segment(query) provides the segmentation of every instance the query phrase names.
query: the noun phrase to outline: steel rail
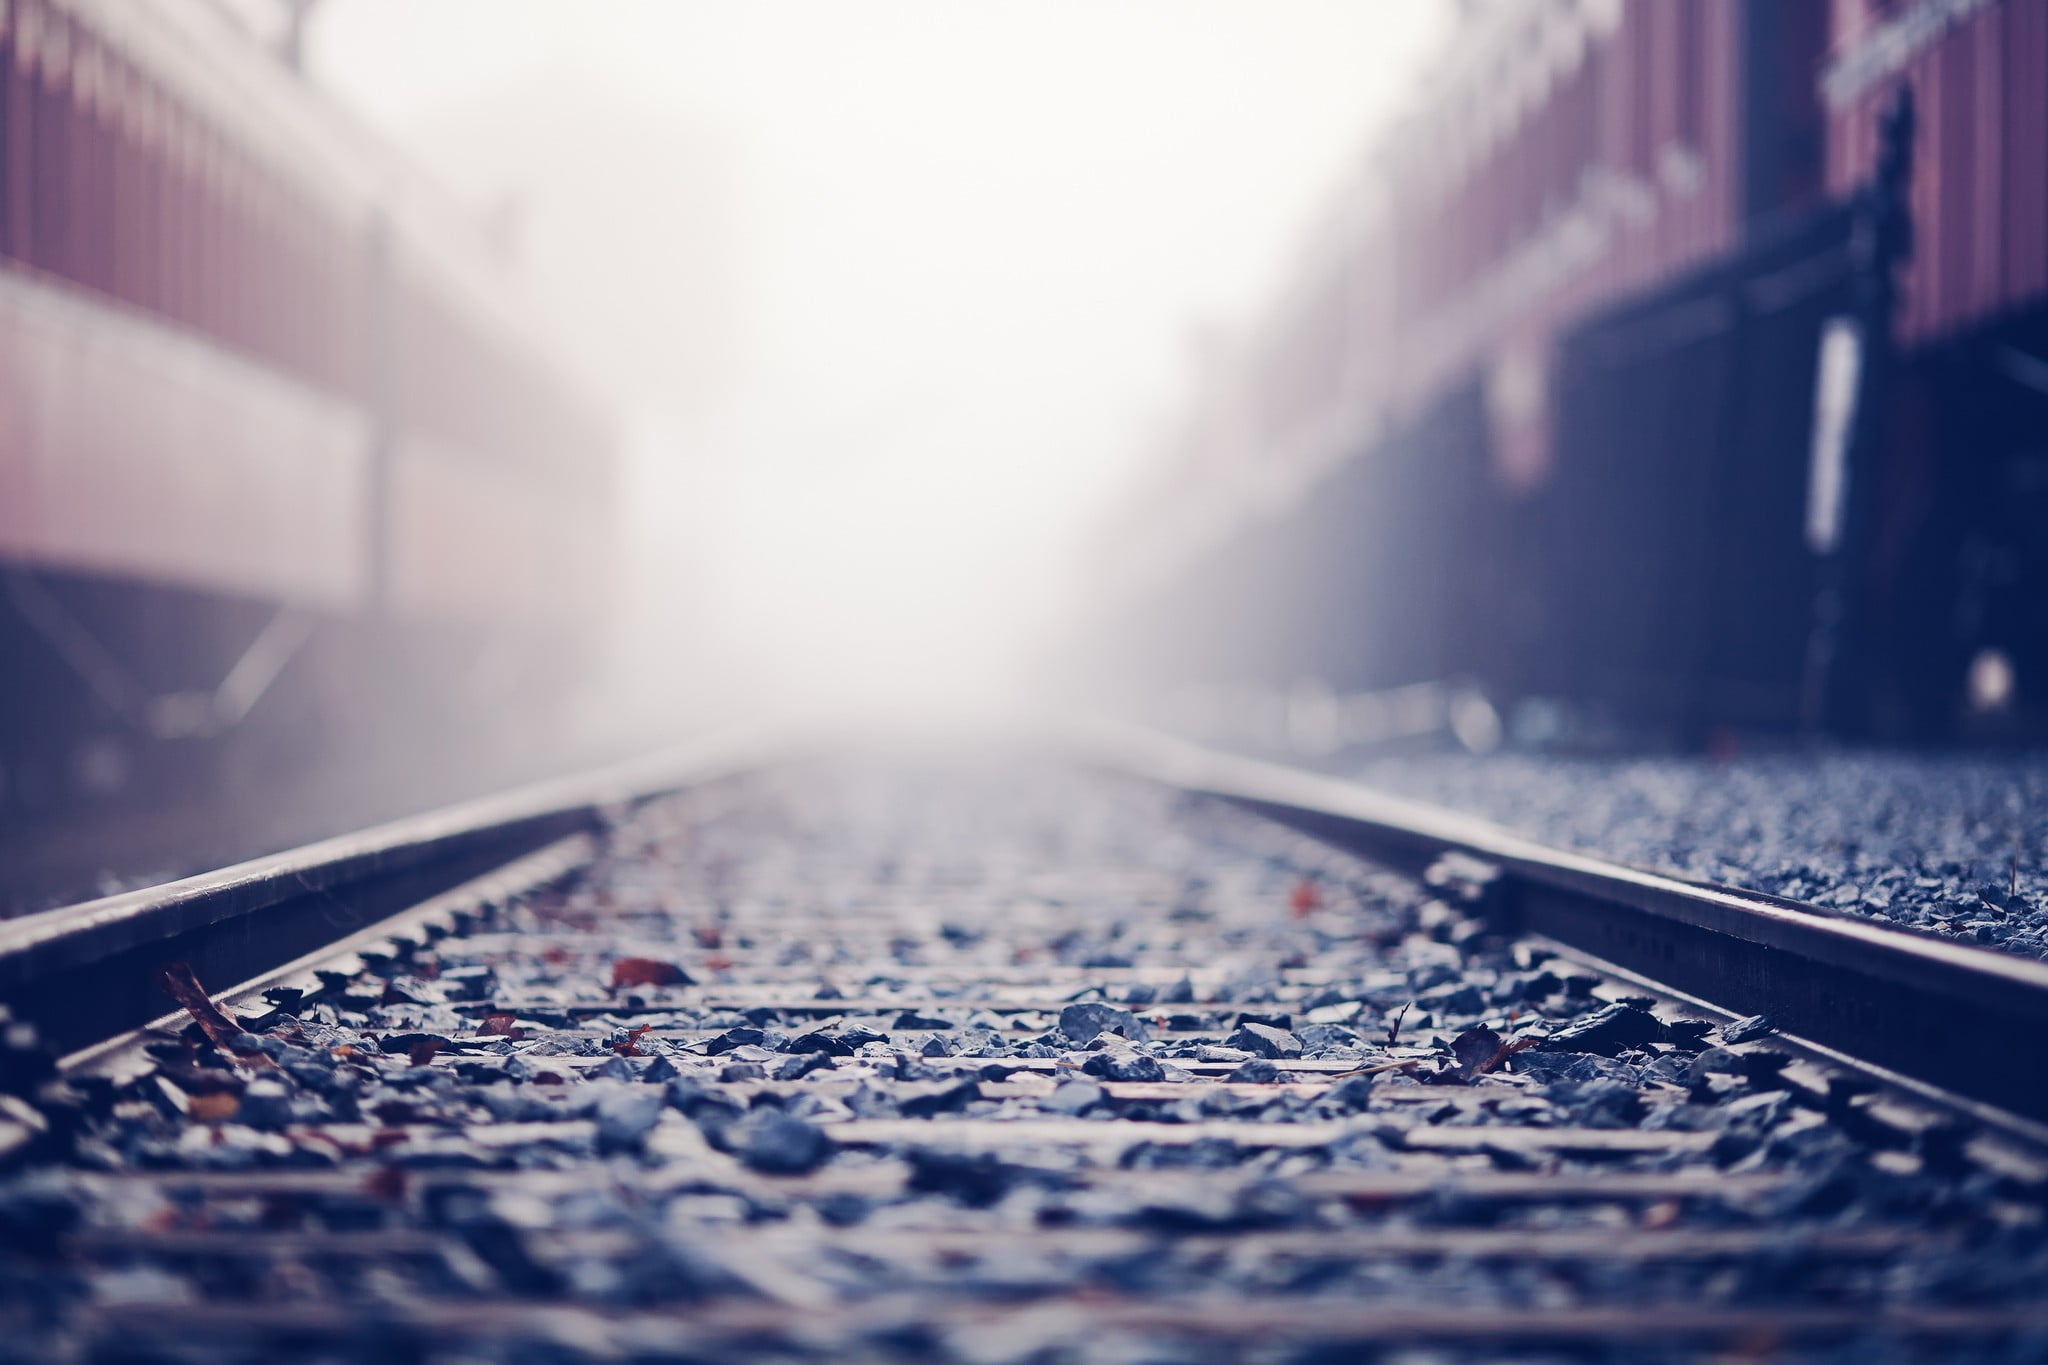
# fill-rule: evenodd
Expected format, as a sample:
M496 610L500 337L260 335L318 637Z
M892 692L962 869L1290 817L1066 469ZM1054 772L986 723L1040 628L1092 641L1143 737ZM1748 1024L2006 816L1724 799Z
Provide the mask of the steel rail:
M1918 1084L1916 1088L2048 1123L2048 1052L2037 1041L2048 1034L2048 963L1987 950L1766 894L1684 879L1546 846L1456 812L1387 795L1341 779L1213 752L1154 731L1096 722L1078 735L1083 753L1103 766L1243 807L1398 871L1420 874L1452 857L1473 860L1490 880L1480 905L1502 934L1546 937L1672 992L1742 1015L1764 1014L1788 1038Z
M731 731L584 774L537 783L179 880L0 922L0 997L15 1019L33 1024L43 1047L68 1054L149 1023L167 1008L156 974L171 961L184 961L218 994L435 898L524 856L577 835L600 831L619 814L649 797L758 769L781 749L782 740L767 730Z

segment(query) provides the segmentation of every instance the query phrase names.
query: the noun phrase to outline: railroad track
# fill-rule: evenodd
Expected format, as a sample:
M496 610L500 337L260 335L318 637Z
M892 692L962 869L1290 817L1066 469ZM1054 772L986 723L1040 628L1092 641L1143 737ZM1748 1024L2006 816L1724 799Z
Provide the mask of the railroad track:
M1884 931L1737 896L1566 857L1345 788L1125 735L1094 739L1095 773L1022 761L995 770L760 759L744 744L389 829L192 884L0 927L0 976L12 1006L67 1051L55 1082L15 1029L1 1137L18 1169L0 1183L0 1283L10 1351L33 1358L352 1357L1054 1360L1353 1359L1361 1350L1421 1345L1477 1358L1693 1358L1705 1351L1831 1359L1882 1348L1934 1358L2029 1359L2048 1344L2048 1164L2030 1106L1958 1059L1873 1046L1866 1058L1799 1012L1812 984L1771 979L1821 960L1867 998L1916 960L1912 1002L1955 1028L2040 1008L2034 965ZM1727 980L1708 980L1707 933L1735 939ZM1968 1040L2025 1069L2031 1036Z

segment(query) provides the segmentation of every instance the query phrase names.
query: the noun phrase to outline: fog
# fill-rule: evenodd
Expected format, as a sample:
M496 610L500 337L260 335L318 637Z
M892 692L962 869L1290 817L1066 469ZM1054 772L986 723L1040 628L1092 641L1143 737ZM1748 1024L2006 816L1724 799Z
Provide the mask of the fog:
M1149 440L1188 392L1191 355L1254 318L1346 165L1407 97L1445 8L1425 0L1065 0L1028 4L919 0L746 3L643 0L327 0L311 28L311 74L493 223L560 356L619 417L622 534L616 666L636 709L687 722L832 696L928 707L1037 686L1095 591L1083 550L1140 476Z

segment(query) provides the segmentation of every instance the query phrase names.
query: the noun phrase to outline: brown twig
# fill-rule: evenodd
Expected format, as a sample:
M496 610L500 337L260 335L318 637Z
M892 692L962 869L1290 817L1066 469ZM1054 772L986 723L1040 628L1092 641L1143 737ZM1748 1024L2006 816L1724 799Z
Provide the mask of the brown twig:
M1402 1059L1369 1067L1365 1067L1338 1073L1330 1073L1329 1079L1342 1079L1359 1076L1369 1076L1399 1070L1412 1069L1420 1064L1418 1059Z
M1410 1008L1409 1004L1404 1003L1389 1024L1385 1046L1389 1048L1396 1046L1400 1029L1406 1014Z

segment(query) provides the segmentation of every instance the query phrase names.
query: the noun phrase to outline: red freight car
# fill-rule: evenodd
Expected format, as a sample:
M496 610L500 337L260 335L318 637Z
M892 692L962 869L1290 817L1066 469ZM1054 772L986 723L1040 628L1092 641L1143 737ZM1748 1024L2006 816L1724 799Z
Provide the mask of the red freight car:
M609 433L511 309L508 282L484 236L214 6L195 0L0 0L0 576L0 678L0 811L14 816L226 774L257 792L256 768L301 771L325 754L453 756L485 742L484 691L527 704L525 754L542 756L597 617L610 515Z
M1377 305L1351 328L1350 382L1367 393L1388 420L1406 420L1473 373L1483 376L1497 419L1538 445L1503 444L1504 477L1523 484L1542 477L1541 376L1554 334L1606 305L1657 287L1736 246L1748 223L1810 203L1818 194L1818 112L1808 81L1804 101L1780 89L1779 71L1810 73L1824 38L1813 4L1745 5L1714 0L1475 5L1421 109L1384 143L1355 199L1381 205L1338 243L1326 271L1379 273ZM1325 302L1343 291L1316 290Z
M1828 184L1836 196L1854 195L1878 163L1878 112L1905 98L1914 112L1913 167L1906 198L1911 252L1900 271L1892 379L1879 399L1869 478L1878 502L1858 585L1883 650L1873 663L1897 675L1936 711L1952 707L1957 692L1980 724L2048 710L2048 6L2030 0L1834 0L1831 46L1820 83L1828 114Z
M1909 345L1951 335L1977 324L2014 313L2048 296L2048 61L2048 8L2032 0L1885 0L1835 0L1833 45L1822 81L1829 116L1828 181L1831 192L1846 196L1870 175L1875 157L1877 111L1903 88L1912 91L1919 124L1919 153L1910 201L1917 242L1902 285L1900 335Z
M1696 735L1721 724L1935 730L2000 699L1963 695L1972 669L2048 683L2047 544L2048 416L2048 5L2021 0L1484 0L1468 6L1420 107L1383 141L1312 242L1299 275L1260 327L1215 361L1139 525L1119 527L1118 555L1150 577L1149 640L1170 673L1341 692L1464 675L1506 705L1559 695L1651 714ZM1901 215L1878 180L1887 111L1906 109L1893 155L1910 168ZM1268 610L1255 583L1290 598L1292 611Z

